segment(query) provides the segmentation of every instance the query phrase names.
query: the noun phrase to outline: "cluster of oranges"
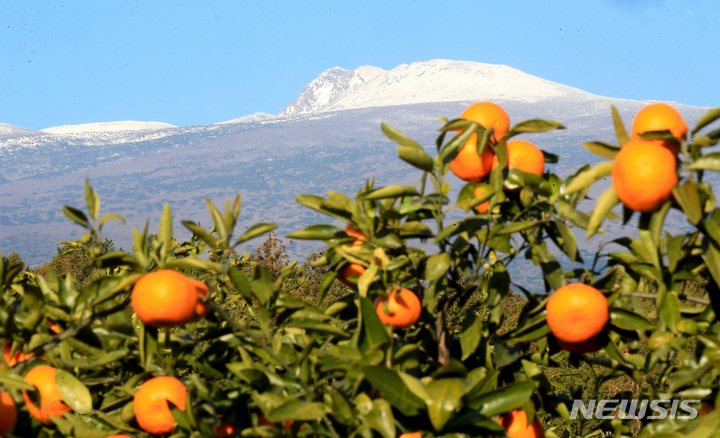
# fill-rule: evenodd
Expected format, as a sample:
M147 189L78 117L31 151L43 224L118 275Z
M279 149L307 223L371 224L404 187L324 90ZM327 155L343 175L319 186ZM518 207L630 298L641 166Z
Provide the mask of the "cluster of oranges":
M207 296L209 289L205 283L172 270L161 270L143 275L134 286L131 299L133 309L144 324L153 327L175 327L195 321L205 315L208 309ZM181 381L173 377L161 376L149 380L142 384L135 394L133 405L136 421L143 430L153 434L165 434L174 430L174 421L168 405L168 401L182 410L185 410L187 389ZM46 425L54 424L51 417L62 417L62 412L70 412L71 408L64 403L57 384L56 375L57 369L48 365L42 365L32 368L25 376L25 381L36 388L39 396L39 407L35 404L26 390L21 391L30 415ZM17 417L17 408L11 396L6 392L0 392L0 437L13 430ZM11 367L29 358L33 353L26 354L19 350L11 355L11 343L6 342L3 356L6 363ZM49 320L51 331L58 333L61 327ZM113 435L113 438L124 438L128 435ZM222 431L218 428L218 436L223 436Z
M457 177L467 182L478 183L484 182L488 176L499 164L499 160L493 149L497 145L503 141L510 127L510 119L505 110L497 104L490 102L478 102L471 105L460 115L460 119L471 121L479 124L486 130L492 129L492 133L488 139L488 143L479 155L477 150L478 146L478 133L473 133L451 162L449 168ZM543 174L545 160L542 151L532 143L522 140L507 141L507 168L516 169L539 176ZM484 202L477 206L478 213L487 213L489 206L489 202ZM474 193L477 198L483 196L482 188L478 187Z
M421 315L422 305L416 294L408 289L403 288L399 290L394 289L389 293L387 297L379 297L373 302L378 316L381 322L386 325L390 325L396 328L406 328L411 326L417 322ZM343 267L338 275L338 280L351 287L357 287L357 278L363 274L366 270L362 264L356 263L350 263ZM352 245L361 245L368 241L368 236L357 230L353 224L348 224L344 229L345 233L350 236L355 238Z
M660 208L672 195L672 191L679 181L676 168L680 142L686 140L688 129L686 122L676 109L664 103L654 103L644 107L636 113L632 123L630 141L623 145L614 160L612 170L612 181L616 194L626 207L632 210L643 212L652 212ZM669 131L675 140L660 139L644 140L640 135L657 131Z

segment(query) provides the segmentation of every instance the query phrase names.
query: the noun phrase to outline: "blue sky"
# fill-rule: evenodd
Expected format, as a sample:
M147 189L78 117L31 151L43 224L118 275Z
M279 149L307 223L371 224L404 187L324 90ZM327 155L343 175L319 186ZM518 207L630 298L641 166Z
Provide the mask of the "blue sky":
M672 101L696 106L720 106L720 2L716 0L667 0L469 1L441 2L419 1L280 1L258 2L225 0L201 1L106 1L100 0L34 1L0 0L0 122L36 129L59 125L124 120L159 121L181 126L215 123L261 111L275 114L298 96L304 86L323 71L336 66L352 69L364 64L390 69L400 64L440 58L510 65L527 73L602 95L627 99Z

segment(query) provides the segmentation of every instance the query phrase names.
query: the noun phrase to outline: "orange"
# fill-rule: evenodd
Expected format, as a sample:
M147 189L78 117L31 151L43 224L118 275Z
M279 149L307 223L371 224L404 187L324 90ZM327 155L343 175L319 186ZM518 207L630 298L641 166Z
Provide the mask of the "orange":
M494 154L491 148L486 145L481 155L477 154L478 134L474 133L463 146L450 164L450 170L459 178L469 182L480 182L487 176L490 171ZM510 124L509 117L503 108L491 102L479 102L471 105L461 114L460 118L475 122L487 129L492 127L494 132L489 139L489 144L496 144L508 131Z
M213 431L215 432L214 438L224 438L232 434L236 433L237 429L235 425L231 420L225 420L218 426L213 427Z
M472 182L482 182L490 172L494 153L491 147L487 144L480 156L477 153L477 133L472 135L450 164L449 169L459 178L465 181Z
M476 208L477 212L481 214L483 213L487 213L489 209L489 201L486 201L476 206ZM477 187L474 191L475 198L479 198L483 196L483 191L481 187Z
M378 297L374 303L378 317L383 324L390 325L397 328L404 328L409 327L416 323L421 315L422 305L418 297L413 292L408 289L402 288L399 292L394 288L387 298L382 297ZM383 309L383 304L387 299L387 307L389 314Z
M135 394L133 406L135 417L139 426L144 430L152 434L160 435L172 432L174 428L174 420L168 402L172 403L180 409L185 411L187 389L181 381L173 377L167 376L160 376L151 379L142 384Z
M460 119L476 122L486 129L493 128L494 133L490 140L491 144L496 144L508 132L510 125L510 120L506 111L500 106L492 102L485 101L472 104L461 113Z
M541 176L544 171L544 166L545 160L542 151L536 146L528 141L520 140L515 140L507 143L507 168L519 170ZM497 156L494 156L491 169L495 169L499 165Z
M531 438L544 437L544 431L542 425L536 417L530 426L527 425L527 416L525 412L521 410L515 410L501 416L499 420L499 424L504 427L509 437L514 438Z
M609 317L609 308L607 300L603 294L595 288L586 284L576 283L563 286L554 292L550 297L546 306L546 319L551 331L559 341L574 344L588 341L595 337L604 329Z
M184 275L176 271L170 270L161 270L146 274L140 278L133 288L131 299L132 308L145 325L153 327L176 327L194 319L198 301L198 294L196 286Z
M118 435L114 435L106 437L107 438L133 438L129 436L124 434L116 434Z
M34 368L26 374L25 379L27 383L36 387L40 396L40 408L36 407L25 390L22 391L24 400L31 415L43 423L48 425L53 424L50 416L61 417L63 412L71 412L70 408L62 402L62 397L59 391L56 381L56 368L46 365L42 365Z
M612 183L618 198L630 209L642 212L651 212L657 210L668 200L672 197L672 188L678 184L675 155L668 148L660 147L651 142L640 140L631 140L622 147L614 159L612 171Z
M366 270L364 266L358 263L350 263L343 267L338 276L338 280L350 287L357 287L357 277L363 274Z
M5 345L3 357L8 366L12 367L18 363L23 361L32 356L32 353L24 354L20 349L16 350L12 356L10 355L12 347L12 340L6 340ZM1 363L0 367L2 367Z
M17 420L17 408L14 401L8 392L0 391L0 436L4 436L11 432L13 429Z
M353 245L361 245L368 240L368 236L363 233L359 231L355 228L354 224L350 223L344 227L345 233L352 237L354 237L357 239L353 243Z
M633 120L631 130L631 140L641 140L640 134L655 131L661 131L668 130L675 137L679 140L685 141L687 137L688 127L685 121L678 111L670 105L663 103L654 103L644 107L637 112ZM679 152L679 147L675 142L664 140L648 140L655 144L667 148L676 156Z
M404 433L399 436L399 438L421 438L421 433L419 432L414 432L412 433Z
M187 322L193 322L197 319L201 319L206 314L209 307L209 303L205 299L209 291L208 287L205 283L200 280L196 279L189 279L193 286L195 287L198 298L197 304L195 309L195 313L192 318Z

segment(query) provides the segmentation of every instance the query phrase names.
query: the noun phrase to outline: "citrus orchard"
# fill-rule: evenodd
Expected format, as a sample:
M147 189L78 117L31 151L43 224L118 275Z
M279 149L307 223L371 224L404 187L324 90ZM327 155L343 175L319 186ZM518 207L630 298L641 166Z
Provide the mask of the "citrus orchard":
M651 212L660 208L666 201L672 197L672 189L678 184L678 176L676 170L676 159L672 152L649 141L637 140L631 140L624 145L615 157L612 168L612 183L618 197L628 209L643 212Z
M167 376L159 376L144 382L137 391L134 397L133 408L137 423L142 429L152 434L160 435L172 432L174 428L174 420L168 404L169 401L181 410L185 410L187 389L181 381L173 377Z

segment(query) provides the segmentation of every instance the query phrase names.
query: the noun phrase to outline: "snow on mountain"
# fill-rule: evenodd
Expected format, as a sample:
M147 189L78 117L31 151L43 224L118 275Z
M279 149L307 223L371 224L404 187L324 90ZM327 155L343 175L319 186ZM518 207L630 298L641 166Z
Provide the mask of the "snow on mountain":
M403 64L389 71L377 67L363 66L353 70L348 70L336 67L322 73L305 87L298 98L279 113L281 117L297 116L331 111L421 103L484 100L520 100L527 102L556 98L562 98L568 101L605 99L578 89L539 78L508 66L461 61L440 60Z
M9 124L0 123L0 138L11 137L27 137L32 136L43 135L42 132L29 129Z
M246 116L226 121L215 123L219 125L222 124L248 123L267 121L272 120L277 118L278 116L262 112L256 112L256 113Z
M175 126L170 124L159 122L127 121L119 121L115 122L103 122L83 124L73 125L65 125L43 129L42 132L53 134L71 134L94 133L108 133L132 131L147 131L174 128Z

